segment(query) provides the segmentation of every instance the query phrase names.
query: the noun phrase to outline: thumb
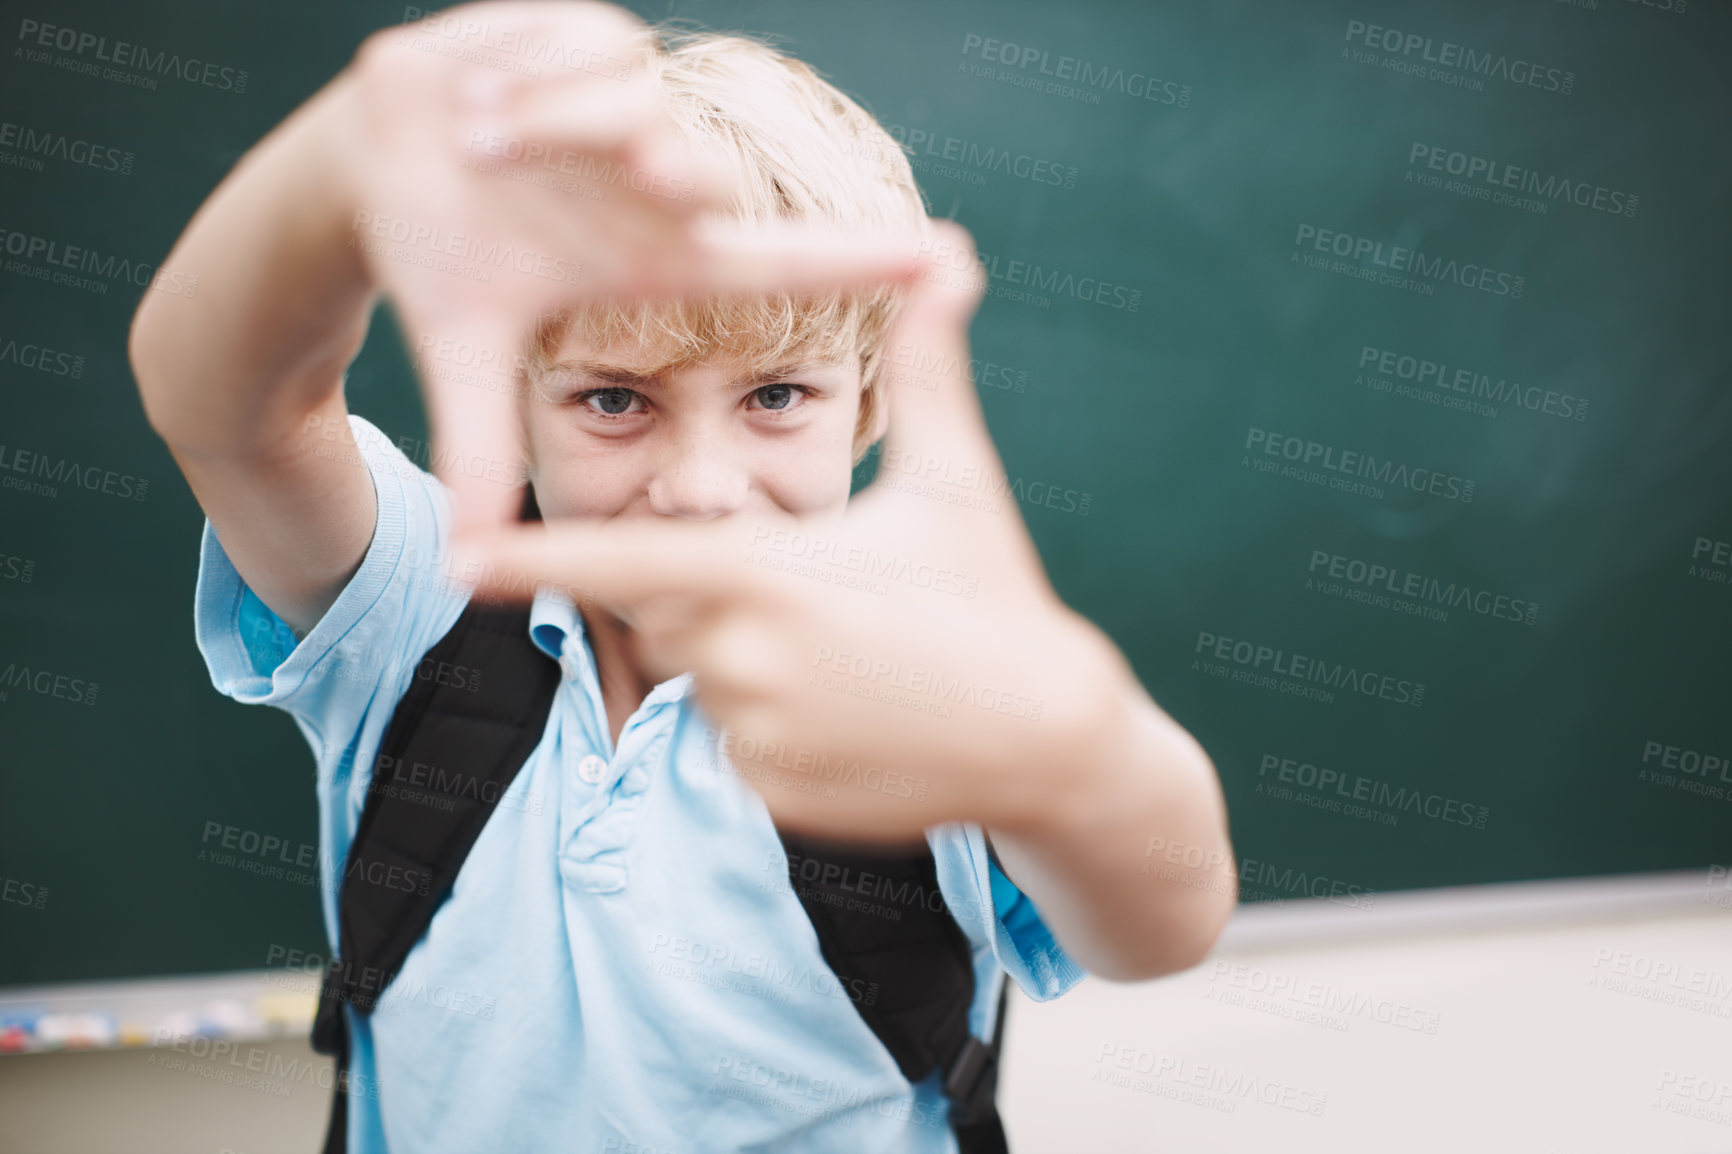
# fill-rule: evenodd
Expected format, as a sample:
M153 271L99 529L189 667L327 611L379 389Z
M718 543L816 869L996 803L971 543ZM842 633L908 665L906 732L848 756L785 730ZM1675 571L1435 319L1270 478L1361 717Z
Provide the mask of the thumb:
M429 469L452 495L452 542L462 541L516 522L527 477L527 451L518 407L528 386L524 358L532 334L506 316L482 307L459 317L449 313L436 323L412 322L405 325L426 408L431 444Z
M970 368L969 327L985 291L986 277L969 232L949 220L933 219L920 245L919 264L884 344L883 378L889 391L890 427L883 446L884 461L894 468L902 458L927 475L1002 473L1002 466L990 436Z

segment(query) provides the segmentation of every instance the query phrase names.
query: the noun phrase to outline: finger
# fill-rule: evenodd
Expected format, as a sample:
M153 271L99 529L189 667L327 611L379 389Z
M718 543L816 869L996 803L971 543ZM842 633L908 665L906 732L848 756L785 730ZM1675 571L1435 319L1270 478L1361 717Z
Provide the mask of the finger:
M402 29L401 41L419 34L435 46L435 54L474 76L494 76L493 87L505 87L504 80L523 85L542 78L585 74L625 79L637 72L635 56L648 48L648 27L628 11L611 4L593 2L550 4L536 0L486 0L442 9ZM488 81L477 84L485 92Z
M747 565L743 559L750 537L736 525L636 520L606 522L563 520L532 528L512 528L479 534L454 546L453 569L476 582L476 591L519 600L533 595L536 585L549 585L580 603L586 599L612 606L631 606L652 598L675 597L710 603L754 604L767 598L770 574Z
M665 97L652 68L652 34L629 14L617 11L617 19L581 30L582 43L570 43L571 28L558 26L538 30L546 44L536 53L559 66L553 75L531 81L503 72L477 70L464 78L462 143L468 152L480 151L504 164L541 168L618 199L640 198L661 209L681 216L729 203L739 179L729 167L691 147L669 116Z
M881 450L880 477L905 476L925 483L959 485L1002 492L1004 469L988 430L978 392L971 378L968 329L984 291L985 279L970 235L951 221L933 220L931 232L921 247L919 267L885 342L883 371L889 408L889 428Z
M460 313L409 318L406 335L421 383L430 432L429 469L452 495L452 540L461 540L514 524L521 508L526 458L516 393L522 388L519 357L528 336L504 314L483 308Z
M632 89L594 91L592 87L570 84L558 89L539 89L525 99L533 106L507 120L484 119L466 126L462 142L467 155L485 155L500 165L517 167L538 186L583 198L585 209L605 205L645 209L679 218L726 207L738 197L739 173L719 158L685 139L664 112L659 94Z
M692 292L813 292L910 281L920 266L921 235L914 231L865 231L816 222L746 222L706 218L693 223L694 257L678 287Z
M502 81L482 73L467 78L464 86L466 128L498 140L492 152L511 162L547 163L550 148L555 162L560 161L559 151L617 157L636 139L653 131L659 131L666 116L663 99L640 67L635 78L621 80L580 73L564 79L535 82Z

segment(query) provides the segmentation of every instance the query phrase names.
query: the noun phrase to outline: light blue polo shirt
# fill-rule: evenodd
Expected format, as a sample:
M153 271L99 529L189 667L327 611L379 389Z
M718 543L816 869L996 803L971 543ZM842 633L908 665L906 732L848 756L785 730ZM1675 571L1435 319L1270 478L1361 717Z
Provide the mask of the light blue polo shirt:
M780 842L761 798L733 772L685 673L655 686L613 744L581 615L567 598L544 591L532 603L530 636L565 673L542 739L492 814L443 904L371 1018L351 1014L351 1069L361 1089L348 1103L351 1154L561 1150L629 1154L745 1150L954 1152L938 1073L912 1086L866 1024L821 954L812 924L791 888ZM217 690L241 703L276 705L293 716L316 756L324 915L329 940L337 943L337 885L387 725L423 654L453 625L467 598L441 581L438 561L449 527L448 492L362 417L348 418L377 492L377 528L361 567L323 618L301 641L243 584L206 521L195 600L196 638ZM943 898L973 945L977 987L970 1018L973 1033L986 1039L1005 972L1034 1000L1054 999L1084 977L1025 896L990 862L979 826L957 823L928 830Z

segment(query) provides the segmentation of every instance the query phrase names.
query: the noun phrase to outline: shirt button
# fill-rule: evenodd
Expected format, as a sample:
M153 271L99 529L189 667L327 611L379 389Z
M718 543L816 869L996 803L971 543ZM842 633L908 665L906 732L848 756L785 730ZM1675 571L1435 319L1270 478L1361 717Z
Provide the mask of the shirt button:
M592 754L581 759L577 767L577 773L581 780L589 784L598 784L603 778L607 769L607 762L599 756Z

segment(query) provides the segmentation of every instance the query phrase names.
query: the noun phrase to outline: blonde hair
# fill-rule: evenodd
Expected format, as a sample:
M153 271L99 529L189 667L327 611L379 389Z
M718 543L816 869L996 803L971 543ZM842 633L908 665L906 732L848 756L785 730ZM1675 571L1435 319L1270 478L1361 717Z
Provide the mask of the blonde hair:
M783 221L905 231L926 217L926 206L904 151L868 112L821 77L815 69L756 38L689 29L665 21L649 28L649 69L659 83L673 122L693 145L719 154L737 167L739 192L722 213L748 223ZM799 359L842 360L854 352L861 363L861 395L853 445L854 464L864 458L882 394L883 343L905 292L892 285L794 296L784 292L649 303L606 302L548 315L537 328L528 360L531 383L549 370L572 330L597 349L622 341L669 351L661 364L640 371L656 373L719 355L740 359L750 372Z

